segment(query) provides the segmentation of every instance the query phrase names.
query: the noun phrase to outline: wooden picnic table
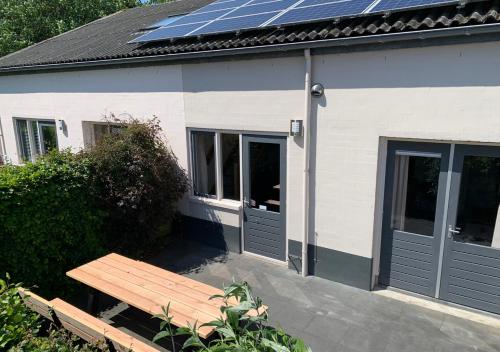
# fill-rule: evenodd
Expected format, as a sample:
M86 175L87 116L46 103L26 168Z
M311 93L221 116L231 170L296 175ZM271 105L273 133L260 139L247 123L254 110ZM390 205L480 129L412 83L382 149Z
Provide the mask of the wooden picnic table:
M202 324L221 318L222 314L219 308L223 304L222 299L209 299L211 295L223 294L223 291L214 287L140 261L134 260L117 254L112 253L67 272L68 276L93 288L152 315L162 313L162 307L166 307L170 302L170 314L174 325L181 327L196 323L198 327ZM206 326L198 329L199 335L204 338L208 337L214 332L215 328ZM238 302L230 302L235 305Z

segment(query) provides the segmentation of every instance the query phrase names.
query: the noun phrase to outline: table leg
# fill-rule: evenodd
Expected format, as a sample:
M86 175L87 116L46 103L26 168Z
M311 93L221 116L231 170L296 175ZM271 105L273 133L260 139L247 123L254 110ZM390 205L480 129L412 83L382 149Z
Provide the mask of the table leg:
M100 292L92 288L89 288L88 292L87 311L90 314L95 315L98 311L99 308Z

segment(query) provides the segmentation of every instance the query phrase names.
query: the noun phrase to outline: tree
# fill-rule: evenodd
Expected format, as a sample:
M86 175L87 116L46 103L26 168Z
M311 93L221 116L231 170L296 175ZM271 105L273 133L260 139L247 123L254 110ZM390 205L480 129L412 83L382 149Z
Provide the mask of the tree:
M97 19L123 9L141 5L140 0L0 0L0 57L46 39L62 33Z

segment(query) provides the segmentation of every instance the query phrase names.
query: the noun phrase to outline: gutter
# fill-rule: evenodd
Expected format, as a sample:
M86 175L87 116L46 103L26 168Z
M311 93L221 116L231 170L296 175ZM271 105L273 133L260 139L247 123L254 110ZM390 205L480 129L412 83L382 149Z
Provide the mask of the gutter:
M302 276L305 277L308 275L308 252L309 230L309 198L310 155L310 130L311 108L311 80L312 82L311 73L311 56L310 49L304 49L305 69L305 83L304 87L305 101L304 121L303 125L304 131L304 167L303 190L304 194L303 225L302 254L302 269L301 267Z
M49 64L31 65L25 66L0 68L0 74L4 73L64 69L93 68L102 66L156 63L190 59L200 59L218 57L230 55L281 52L296 50L312 49L332 47L346 47L359 45L393 43L403 41L436 39L463 36L471 36L485 34L500 34L500 23L487 24L458 27L431 29L407 32L380 34L355 37L325 39L291 43L273 44L257 46L211 50L198 52L180 53L158 55L98 60Z

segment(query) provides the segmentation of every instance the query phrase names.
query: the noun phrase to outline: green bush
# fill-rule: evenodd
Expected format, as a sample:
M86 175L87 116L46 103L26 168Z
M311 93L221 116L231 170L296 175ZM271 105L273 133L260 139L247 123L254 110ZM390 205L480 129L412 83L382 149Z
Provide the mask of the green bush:
M13 278L30 286L38 286L37 291L46 296L63 295L68 292L70 282L65 275L66 271L97 257L103 253L99 233L102 226L104 213L96 209L94 196L89 192L90 170L90 162L67 152L53 152L46 156L24 166L4 166L0 168L0 273L10 272Z
M26 339L29 335L36 334L40 327L38 320L38 316L32 312L25 306L17 292L18 285L11 285L9 282L9 276L7 273L7 281L0 279L0 350L3 351Z
M144 122L133 119L123 121L114 119L113 126L121 125L120 133L114 133L106 136L94 147L83 153L83 157L91 162L92 170L93 190L99 201L99 206L108 213L104 226L105 242L108 249L130 255L139 256L148 251L165 245L171 232L171 225L175 215L177 202L188 189L187 177L184 171L178 164L176 157L161 137L161 130L157 118Z
M262 299L254 297L249 286L245 281L241 283L234 283L224 288L224 295L217 295L210 298L222 298L223 304L220 309L225 317L200 326L213 326L218 336L207 342L199 338L197 325L180 328L174 328L171 323L172 318L169 314L169 305L164 309L164 313L154 316L162 320L160 327L161 331L154 337L153 342L166 338L170 338L170 346L174 352L180 351L211 352L232 352L247 351L270 352L311 352L310 348L300 339L289 335L283 330L269 326L268 313L263 307ZM176 336L187 336L181 348L177 348ZM235 305L230 303L235 301L239 303Z
M110 350L107 347L94 345L82 342L82 340L76 336L62 329L59 330L53 329L49 331L48 336L43 336L29 335L15 346L10 349L9 352L99 352L105 352Z

